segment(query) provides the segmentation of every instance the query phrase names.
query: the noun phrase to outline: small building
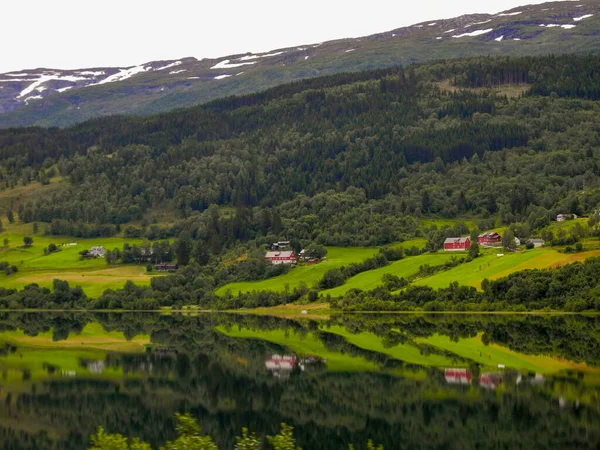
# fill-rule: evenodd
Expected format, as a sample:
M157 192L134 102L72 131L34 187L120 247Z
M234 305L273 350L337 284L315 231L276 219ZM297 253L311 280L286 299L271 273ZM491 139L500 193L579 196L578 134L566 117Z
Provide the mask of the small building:
M501 246L502 242L502 237L498 233L494 232L486 232L478 236L478 244L485 246Z
M271 250L285 250L289 248L290 246L290 241L279 241L271 244Z
M566 220L576 219L579 217L575 214L558 214L556 218L557 222L562 222Z
M178 269L178 264L159 263L161 264L156 264L154 267L156 271L174 271Z
M102 246L92 246L89 251L88 254L89 256L97 258L101 258L105 257L105 248Z
M265 259L270 262L274 265L283 264L297 264L297 259L295 251L270 251L265 254Z
M444 251L465 251L470 248L471 242L469 238L467 237L456 238L447 238L444 243Z
M521 244L521 240L519 238L515 237L514 240L516 246L520 246Z
M526 242L533 244L534 248L538 248L544 246L545 242L543 239L540 239L536 238L534 239L530 239Z

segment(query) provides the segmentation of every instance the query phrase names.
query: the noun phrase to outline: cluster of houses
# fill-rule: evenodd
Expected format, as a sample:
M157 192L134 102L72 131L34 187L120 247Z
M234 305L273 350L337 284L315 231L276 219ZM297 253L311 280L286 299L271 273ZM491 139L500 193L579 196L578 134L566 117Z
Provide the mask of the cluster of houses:
M473 380L473 376L470 370L463 368L447 368L444 373L446 382L452 385L470 385ZM502 383L505 373L501 371L499 372L484 372L479 375L479 386L488 389L495 389ZM541 385L545 383L545 377L541 374L535 373L537 374L518 374L515 381L517 385L527 383L533 385ZM503 370L506 368L501 363L497 368Z
M449 237L444 242L444 251L467 251L471 245L471 239L468 237ZM498 248L502 247L502 236L495 232L486 232L478 236L477 243L481 246L487 248ZM542 247L545 243L543 239L537 239L530 239L526 242L533 244L534 248ZM517 246L521 245L521 240L515 237L515 243Z
M290 249L290 241L280 241L272 244L270 249L265 256L266 261L267 261L274 265L285 264L289 264L296 265L300 259L310 265L315 264L319 261L303 249L297 255L295 251Z

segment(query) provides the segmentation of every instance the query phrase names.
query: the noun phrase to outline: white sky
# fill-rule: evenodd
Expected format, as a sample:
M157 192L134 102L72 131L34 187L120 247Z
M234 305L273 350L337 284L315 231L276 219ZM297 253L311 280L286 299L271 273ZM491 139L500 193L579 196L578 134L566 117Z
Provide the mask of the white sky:
M424 21L453 17L469 13L495 13L525 4L540 4L545 0L447 0L425 1L393 0L305 0L299 1L271 0L171 0L159 2L155 0L103 0L96 2L81 0L2 0L2 25L0 29L0 73L16 70L41 67L70 69L104 66L130 66L154 60L193 56L197 58L226 56L235 53L256 52L347 37L356 37L382 32Z

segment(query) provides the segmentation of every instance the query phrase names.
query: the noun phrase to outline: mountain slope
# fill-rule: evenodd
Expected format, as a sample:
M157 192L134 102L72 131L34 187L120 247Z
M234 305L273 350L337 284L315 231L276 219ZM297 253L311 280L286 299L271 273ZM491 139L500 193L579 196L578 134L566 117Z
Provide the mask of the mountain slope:
M217 59L198 60L194 58L152 62L130 68L97 68L68 71L46 69L26 70L0 75L0 127L31 125L64 126L93 117L116 114L148 114L193 105L224 96L254 92L295 80L343 72L373 69L428 60L483 55L534 55L556 53L600 53L600 4L596 1L584 0L580 2L567 1L525 6L494 15L478 14L420 24L362 38L340 40L275 50L264 54L233 55Z

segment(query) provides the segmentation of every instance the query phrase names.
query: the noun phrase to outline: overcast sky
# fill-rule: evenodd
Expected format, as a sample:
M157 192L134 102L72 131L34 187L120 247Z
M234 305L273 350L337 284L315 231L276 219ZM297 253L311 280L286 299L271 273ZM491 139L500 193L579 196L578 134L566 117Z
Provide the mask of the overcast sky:
M97 2L77 0L2 0L2 24L0 28L0 72L41 67L71 69L104 66L130 66L154 60L193 56L197 58L226 56L235 53L256 52L347 37L356 37L386 31L424 21L453 17L469 13L496 13L524 4L541 3L545 0L449 0L426 1L392 0L305 0L299 1L267 0L171 0L158 2L154 0L104 0Z

